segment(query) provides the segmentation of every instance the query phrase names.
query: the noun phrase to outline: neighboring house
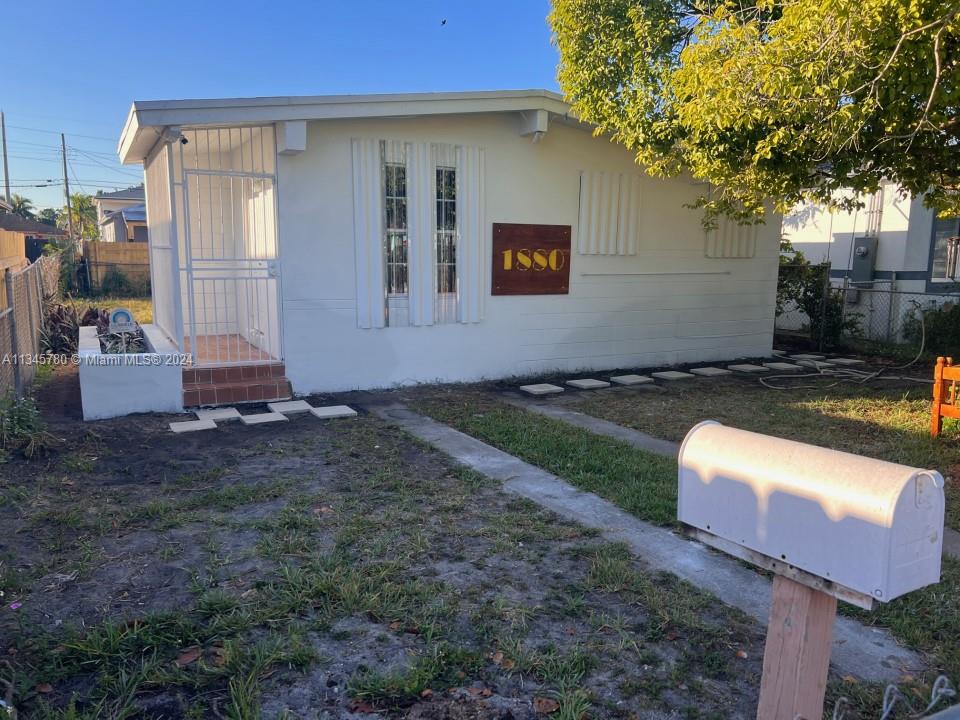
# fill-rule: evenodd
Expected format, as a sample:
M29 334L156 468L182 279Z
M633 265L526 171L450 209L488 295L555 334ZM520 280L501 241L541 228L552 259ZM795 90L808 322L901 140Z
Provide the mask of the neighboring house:
M18 263L21 258L23 262L35 260L42 252L42 246L52 240L59 240L67 238L67 233L59 228L30 219L25 218L11 212L0 211L0 259L4 259L3 267L11 267Z
M960 270L957 266L960 230L957 218L937 218L935 212L924 206L923 199L903 195L896 184L885 183L877 193L860 198L864 208L848 212L831 212L824 207L810 204L800 205L783 218L783 236L812 263L829 263L832 285L845 288L846 312L856 319L860 333L869 339L891 342L913 341L911 330L921 313L960 301ZM777 321L780 329L797 329L808 321L801 315L788 313Z
M289 393L286 381L264 383L252 365L273 365L267 375L286 373L297 392L330 391L414 383L656 366L767 355L772 347L780 217L771 214L767 225L744 227L725 222L718 232L705 233L699 213L688 208L704 189L686 179L654 179L644 174L627 148L592 134L556 93L532 91L135 102L118 145L122 162L145 165L154 320L196 364L184 375L186 405L258 400Z
M97 223L101 228L110 215L116 212L132 206L143 205L145 201L145 193L143 185L140 185L109 193L99 192L92 198L97 210Z
M947 262L950 255L950 238L960 235L957 218L938 219L933 211L923 205L923 199L901 196L896 185L887 182L876 195L861 198L865 208L849 212L830 212L824 207L808 204L799 206L783 218L783 236L813 263L830 262L831 277L837 280L849 279L853 283L895 282L897 289L912 292L955 292L958 288L957 268Z
M103 221L100 222L100 242L147 242L146 206L143 202L139 204L130 205L122 209L107 212Z

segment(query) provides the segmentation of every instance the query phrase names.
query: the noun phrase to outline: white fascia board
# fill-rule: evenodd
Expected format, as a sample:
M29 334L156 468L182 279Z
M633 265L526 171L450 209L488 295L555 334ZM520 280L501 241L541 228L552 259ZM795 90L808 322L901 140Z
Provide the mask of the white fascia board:
M244 98L197 100L139 101L133 104L118 149L122 163L140 163L166 126L241 125L274 123L278 121L420 116L532 111L542 110L561 117L570 117L570 107L559 94L544 90L523 90L519 91L486 91L474 92Z

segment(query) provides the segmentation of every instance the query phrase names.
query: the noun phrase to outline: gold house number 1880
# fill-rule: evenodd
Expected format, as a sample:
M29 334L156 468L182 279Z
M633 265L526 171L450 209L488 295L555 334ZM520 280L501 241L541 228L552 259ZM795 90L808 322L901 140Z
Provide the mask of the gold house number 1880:
M521 271L558 271L564 268L566 260L565 253L556 249L548 251L544 249L519 249L515 251L511 249L506 249L501 252L503 263L503 270L508 271L514 270Z

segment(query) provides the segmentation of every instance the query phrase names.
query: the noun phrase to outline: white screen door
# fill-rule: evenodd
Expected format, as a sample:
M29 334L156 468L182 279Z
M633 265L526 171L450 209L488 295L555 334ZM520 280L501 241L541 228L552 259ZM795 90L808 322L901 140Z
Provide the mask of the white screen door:
M187 282L184 310L185 341L196 365L208 366L282 362L279 264L276 215L276 182L273 173L191 169L184 168L183 179L186 235L184 268Z

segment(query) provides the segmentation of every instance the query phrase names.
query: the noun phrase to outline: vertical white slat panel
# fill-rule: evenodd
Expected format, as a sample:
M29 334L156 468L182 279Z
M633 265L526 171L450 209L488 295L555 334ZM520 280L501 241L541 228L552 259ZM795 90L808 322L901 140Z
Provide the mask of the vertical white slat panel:
M457 210L458 214L457 273L459 292L459 318L462 323L479 322L483 316L485 237L485 198L484 194L485 166L484 152L481 147L458 147L456 169L458 181Z
M720 217L717 228L706 233L705 256L711 258L749 259L755 256L759 229L757 225L739 225L736 221Z
M603 228L598 240L598 253L608 255L616 253L616 233L619 210L618 206L619 198L619 175L612 173L604 173L603 192Z
M641 178L636 175L583 171L580 177L580 203L578 219L578 253L589 255L636 255L640 222L640 199Z
M434 321L433 311L434 271L433 213L434 203L432 150L430 143L411 143L407 147L408 248L409 318L411 325L432 325Z
M353 173L354 232L356 267L357 320L359 328L381 328L385 326L382 186L379 141L366 139L352 139Z
M590 223L591 219L593 195L592 191L593 173L582 171L580 177L579 212L578 218L577 245L579 254L589 254L592 236Z
M630 239L630 215L632 206L633 175L620 175L618 184L617 201L619 206L617 216L617 234L613 251L618 255L628 255L627 244Z
M631 209L629 215L629 233L626 244L626 252L630 255L635 255L639 252L640 238L641 218L643 198L642 194L643 178L637 174L632 176L630 199L631 199Z
M597 252L597 240L600 236L600 199L602 194L603 182L603 173L595 173L590 173L590 231L587 237L587 248L586 253L594 256Z

